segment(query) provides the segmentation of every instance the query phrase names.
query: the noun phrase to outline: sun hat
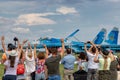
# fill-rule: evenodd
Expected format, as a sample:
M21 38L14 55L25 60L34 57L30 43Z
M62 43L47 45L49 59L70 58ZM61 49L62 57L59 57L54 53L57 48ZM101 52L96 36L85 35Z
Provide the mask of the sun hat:
M15 50L12 50L9 54L9 56L17 56L18 54L19 53Z

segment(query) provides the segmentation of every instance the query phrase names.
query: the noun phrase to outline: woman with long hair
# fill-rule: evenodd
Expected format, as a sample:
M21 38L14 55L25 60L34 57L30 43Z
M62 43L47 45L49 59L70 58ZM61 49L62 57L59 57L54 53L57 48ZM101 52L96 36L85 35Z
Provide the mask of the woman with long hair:
M102 54L101 52L102 57L99 57L99 54L96 54L96 57L94 58L94 62L98 62L97 63L99 62L99 80L111 80L110 75L111 77L110 73L111 75L110 70L111 58L109 56L109 51L107 50L102 50Z
M21 46L20 51L19 48L15 47L16 46L12 44L8 44L8 50L6 50L4 40L4 36L2 36L1 39L3 49L7 56L7 59L4 63L5 67L5 71L6 69L4 76L5 74L4 80L16 80L17 78L16 69L17 71L17 66L20 56L22 48ZM22 46L26 43L26 39L25 42L24 40ZM19 41L18 42L19 44Z
M117 73L117 68L119 68L119 62L117 57L114 56L116 55L114 55L112 50L109 51L109 56L111 59L110 71L111 73L111 80L120 80L120 79L117 79L117 76L119 78L118 74ZM115 76L112 76L113 75Z

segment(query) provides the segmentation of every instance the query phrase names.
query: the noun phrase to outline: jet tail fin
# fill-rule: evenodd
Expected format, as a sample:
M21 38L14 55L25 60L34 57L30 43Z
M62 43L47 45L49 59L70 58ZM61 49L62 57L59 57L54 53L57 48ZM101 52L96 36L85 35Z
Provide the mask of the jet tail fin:
M105 28L102 28L101 30L96 36L93 40L94 44L100 44L105 40L106 34L107 32Z
M65 38L65 41L74 36L79 30L78 28L77 30L76 30L71 34Z
M118 40L119 29L115 27L109 32L111 33L109 33L107 38L109 39L105 40L106 43L111 44L116 44L117 46Z

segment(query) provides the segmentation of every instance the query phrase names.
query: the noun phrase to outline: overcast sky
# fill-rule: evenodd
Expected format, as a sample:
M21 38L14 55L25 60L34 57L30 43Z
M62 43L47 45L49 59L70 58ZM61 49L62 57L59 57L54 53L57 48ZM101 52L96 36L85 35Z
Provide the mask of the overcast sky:
M108 33L114 26L120 28L120 0L0 0L0 36L4 35L6 38L6 42L10 42L16 35L20 40L27 39L28 39L31 41L35 39L37 39L41 37L49 37L64 38L77 29L81 29L80 30L76 35L77 38L81 41L93 40L93 39L96 35L101 29L102 28L106 28Z

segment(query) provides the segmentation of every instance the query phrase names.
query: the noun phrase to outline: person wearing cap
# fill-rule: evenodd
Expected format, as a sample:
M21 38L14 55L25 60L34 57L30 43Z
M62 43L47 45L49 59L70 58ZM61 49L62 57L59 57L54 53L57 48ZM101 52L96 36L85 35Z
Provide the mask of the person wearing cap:
M2 58L0 62L2 63L0 64L4 64L4 63L7 59L8 56L6 54L4 49L3 51ZM7 48L7 52L10 52L12 49L13 44L12 43L8 43ZM2 36L1 39L2 44L4 45L4 36ZM4 74L6 70L4 67ZM4 78L4 77L5 76L1 77ZM4 47L4 46L3 45L3 47Z
M4 36L2 36L1 39L3 49L4 53L3 52L1 63L4 64L6 60L7 60L9 56L7 56L11 53L13 45L12 43L8 43L7 48L7 50L6 50L4 42ZM6 68L4 68L4 74L6 72ZM7 54L6 55L6 53L7 53ZM3 77L4 79L4 76Z
M16 69L17 71L17 66L20 56L22 48L21 46L21 48L18 52L18 47L17 49L14 45L10 44L8 45L9 49L7 50L6 51L4 40L4 36L1 37L2 47L7 56L7 58L5 62L4 61L5 69L6 70L4 76L5 74L4 79L5 80L16 80L17 78ZM24 40L22 46L27 42L25 41Z
M6 52L7 52L8 55L12 50L13 44L12 43L8 43ZM4 52L2 56L2 63L3 63L7 60L7 56L5 52Z

